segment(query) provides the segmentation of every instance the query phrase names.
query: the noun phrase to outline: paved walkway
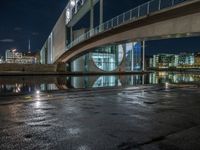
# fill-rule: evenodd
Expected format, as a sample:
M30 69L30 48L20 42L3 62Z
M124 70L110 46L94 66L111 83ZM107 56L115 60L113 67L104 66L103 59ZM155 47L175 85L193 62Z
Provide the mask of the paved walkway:
M77 91L45 93L40 94L5 97L0 97L0 149L4 150L11 149L19 150L28 149L37 149L83 150L127 150L131 149L142 150L157 150L161 149L166 150L200 150L200 91L198 87L190 87L167 89L163 87L157 87L145 86L141 87L118 89L105 89L90 91Z

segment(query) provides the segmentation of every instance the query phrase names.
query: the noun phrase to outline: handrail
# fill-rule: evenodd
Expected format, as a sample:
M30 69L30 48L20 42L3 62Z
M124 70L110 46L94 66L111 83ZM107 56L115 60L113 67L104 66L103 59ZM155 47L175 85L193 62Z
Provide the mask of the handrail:
M176 5L190 0L151 0L134 8L119 15L94 28L83 34L78 37L74 40L68 45L67 46L65 50L66 51L73 47L74 46L92 37L101 33L109 30L124 24L130 21L135 21L142 17L146 16L152 13L157 12L164 9L176 6Z

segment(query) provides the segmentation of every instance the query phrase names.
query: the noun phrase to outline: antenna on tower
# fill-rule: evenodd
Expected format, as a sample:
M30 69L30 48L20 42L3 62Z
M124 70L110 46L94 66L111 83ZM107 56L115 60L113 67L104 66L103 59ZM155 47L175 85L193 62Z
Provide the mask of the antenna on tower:
M28 53L31 53L31 45L30 40L29 38L28 47Z

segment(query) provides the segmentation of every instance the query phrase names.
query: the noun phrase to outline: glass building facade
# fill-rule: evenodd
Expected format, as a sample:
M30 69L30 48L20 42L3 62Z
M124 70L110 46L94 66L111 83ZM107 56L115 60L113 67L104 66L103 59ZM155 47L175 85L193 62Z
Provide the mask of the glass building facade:
M118 68L118 67L121 63L123 59L124 52L122 46L120 45L111 45L113 46L108 46L94 50L94 52L92 52L92 57L95 64L98 68L104 71L113 71Z
M142 68L142 49L141 42L134 42L132 43L127 43L125 44L126 58L126 71L140 71Z
M121 71L125 71L129 72L136 71L141 71L142 69L142 46L141 42L130 42L128 43L107 45L99 48L97 48L87 54L84 55L74 60L70 63L70 71L75 72L108 72L117 71L115 72Z

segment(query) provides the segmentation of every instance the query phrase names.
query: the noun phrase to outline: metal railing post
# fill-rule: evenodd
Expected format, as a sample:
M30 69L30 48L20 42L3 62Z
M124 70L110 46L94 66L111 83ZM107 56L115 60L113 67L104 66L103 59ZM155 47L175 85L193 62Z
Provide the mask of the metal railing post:
M174 0L172 0L172 6L174 6Z
M138 6L138 19L140 16L140 6Z
M131 10L130 13L130 21L132 18L132 11L134 10Z
M150 0L148 3L147 10L147 14L151 13L150 12Z
M117 27L119 23L119 16L117 16Z
M113 20L112 18L111 23L111 27L113 27L114 18Z
M159 3L158 10L162 9L161 8L161 0L159 0Z

